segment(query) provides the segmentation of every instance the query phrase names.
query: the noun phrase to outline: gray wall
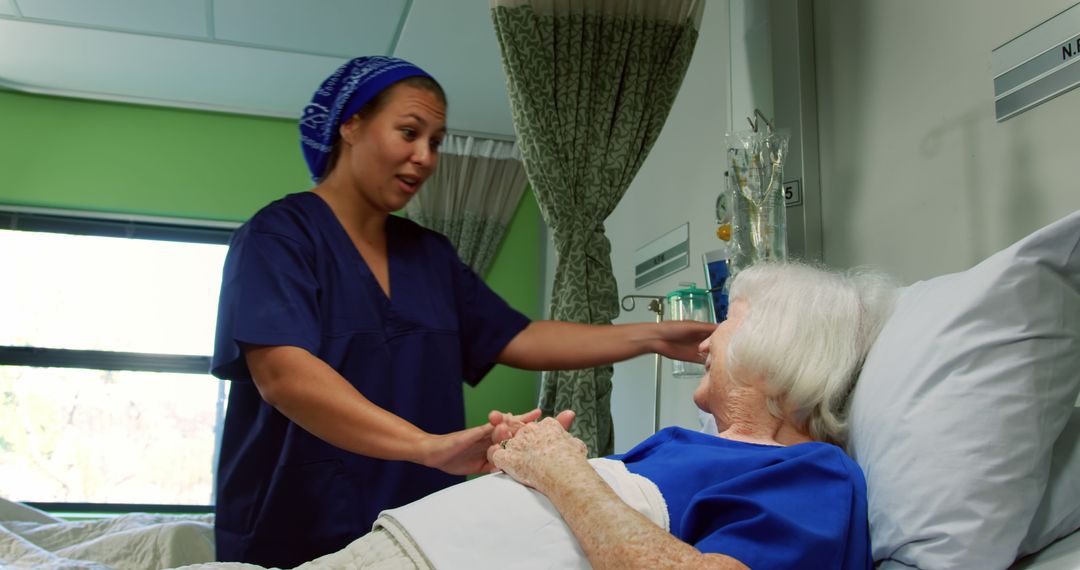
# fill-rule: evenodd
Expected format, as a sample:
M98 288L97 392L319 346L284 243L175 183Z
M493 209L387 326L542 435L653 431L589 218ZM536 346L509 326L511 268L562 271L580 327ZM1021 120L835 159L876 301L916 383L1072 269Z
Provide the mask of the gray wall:
M1080 207L1080 90L1072 91L1000 124L995 122L990 55L995 48L1074 4L1075 0L903 0L819 0L814 3L824 261L833 266L876 265L908 282L964 269L1032 231Z

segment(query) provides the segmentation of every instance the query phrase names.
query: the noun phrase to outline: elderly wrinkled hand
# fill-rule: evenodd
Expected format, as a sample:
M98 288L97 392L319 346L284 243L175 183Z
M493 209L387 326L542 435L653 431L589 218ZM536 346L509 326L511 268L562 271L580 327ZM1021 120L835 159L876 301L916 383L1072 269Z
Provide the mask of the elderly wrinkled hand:
M519 427L511 438L489 448L488 459L497 467L522 484L544 491L555 478L574 471L582 467L588 468L587 457L587 446L568 432L561 421L550 417L537 422L525 424Z

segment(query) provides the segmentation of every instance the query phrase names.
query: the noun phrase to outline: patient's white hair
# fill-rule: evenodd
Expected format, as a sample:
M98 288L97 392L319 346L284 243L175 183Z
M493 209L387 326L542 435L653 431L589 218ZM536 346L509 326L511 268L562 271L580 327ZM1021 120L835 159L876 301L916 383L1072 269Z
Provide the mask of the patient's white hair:
M866 355L892 309L898 290L894 281L882 273L862 268L840 272L806 264L790 262L757 264L738 272L729 293L732 300L743 299L748 305L744 320L731 338L727 358L733 381L737 382L744 373L765 378L770 413L806 426L812 439L843 445L846 439L848 399Z

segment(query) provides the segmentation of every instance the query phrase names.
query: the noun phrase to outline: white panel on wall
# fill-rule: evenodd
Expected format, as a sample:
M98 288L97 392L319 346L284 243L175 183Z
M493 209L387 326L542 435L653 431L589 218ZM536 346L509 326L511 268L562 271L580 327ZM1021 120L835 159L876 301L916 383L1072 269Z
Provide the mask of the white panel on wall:
M0 0L0 16L17 16L18 14L11 0Z
M689 263L689 224L683 224L644 244L636 250L632 261L634 273L634 285L636 289L640 289L688 267Z
M1024 30L1015 37L1010 39L994 49L991 59L991 71L995 78L1015 68L1021 66L1048 48L1074 38L1080 26L1080 3L1050 17L1045 21L1029 29Z
M993 50L991 57L997 119L1001 121L1074 88L1080 83L1080 21L1080 5L1079 3Z
M97 27L108 29L193 37L205 37L207 32L207 0L95 0L91 2L83 0L18 0L17 5L23 17L71 24Z

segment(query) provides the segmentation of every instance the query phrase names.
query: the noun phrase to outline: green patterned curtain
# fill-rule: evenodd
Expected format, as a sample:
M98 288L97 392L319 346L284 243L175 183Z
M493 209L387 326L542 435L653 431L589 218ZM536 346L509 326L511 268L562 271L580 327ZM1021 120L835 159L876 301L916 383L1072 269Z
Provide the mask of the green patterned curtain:
M526 180L520 156L514 143L468 136L446 134L441 147L438 167L425 184L424 189L407 204L405 216L428 228L446 235L457 250L459 257L479 275L485 275L524 191Z
M603 224L625 192L661 131L690 61L703 11L703 0L492 0L492 15L502 55L518 142L528 179L552 234L557 255L550 318L574 322L608 324L618 315L618 296ZM539 404L546 416L568 408L578 412L572 432L588 444L591 456L611 454L614 443L610 407L612 367L544 373Z

